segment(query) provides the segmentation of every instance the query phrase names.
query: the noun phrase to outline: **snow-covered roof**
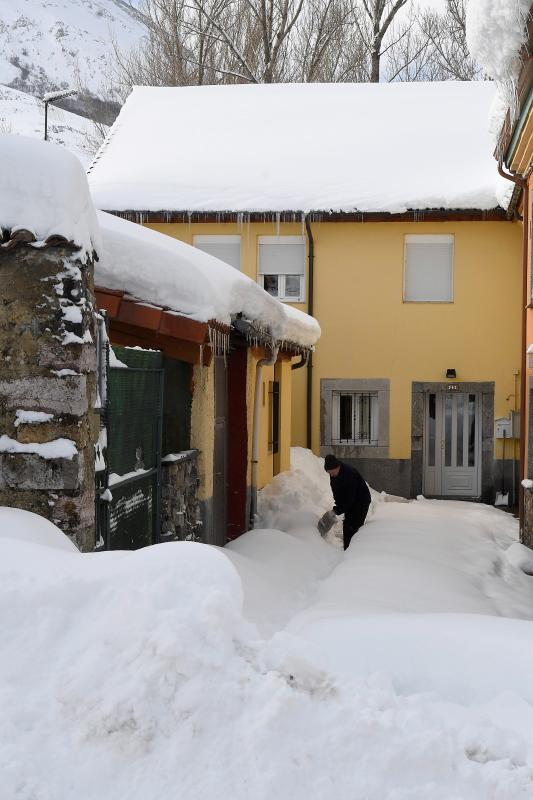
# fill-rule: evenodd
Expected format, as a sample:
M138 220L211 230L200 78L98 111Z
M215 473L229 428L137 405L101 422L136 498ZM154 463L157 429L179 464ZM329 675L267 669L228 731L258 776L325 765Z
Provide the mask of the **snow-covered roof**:
M35 247L54 237L65 239L81 249L80 256L99 248L98 227L85 173L79 160L63 147L41 140L7 134L0 134L0 228L7 232L8 240L20 229L29 231L35 240Z
M527 38L527 21L532 3L531 0L469 0L467 7L467 38L469 49L472 55L492 78L502 84L514 79L519 68L519 53Z
M200 322L216 321L228 325L239 315L261 327L268 329L276 340L290 342L307 348L313 346L320 336L320 327L314 318L273 298L255 282L233 267L206 253L171 237L103 212L98 212L102 243L99 260L95 265L95 282L98 287L123 291L144 302L165 308Z
M268 212L351 211L399 213L411 209L491 209L497 207L507 187L495 168L487 118L496 88L491 83L453 81L438 83L241 85L189 87L134 87L91 168L89 178L95 204L102 209L121 211L195 211Z

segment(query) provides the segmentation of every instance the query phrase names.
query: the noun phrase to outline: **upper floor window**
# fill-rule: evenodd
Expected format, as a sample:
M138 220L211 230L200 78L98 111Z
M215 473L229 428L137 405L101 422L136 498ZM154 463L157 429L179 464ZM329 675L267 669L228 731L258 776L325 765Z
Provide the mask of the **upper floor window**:
M223 261L240 270L241 268L241 237L238 235L195 235L193 239L194 246L209 254L218 258Z
M404 301L417 302L453 302L453 273L454 235L405 235L405 244Z
M268 293L282 300L292 302L304 302L304 290L305 256L306 250L304 236L260 236L258 251L258 281Z

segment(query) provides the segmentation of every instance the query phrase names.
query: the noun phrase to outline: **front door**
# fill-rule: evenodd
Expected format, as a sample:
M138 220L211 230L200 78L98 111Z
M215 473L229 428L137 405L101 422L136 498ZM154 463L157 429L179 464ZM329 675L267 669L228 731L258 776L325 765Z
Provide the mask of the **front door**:
M478 497L481 492L481 447L480 398L478 394L458 391L448 392L429 392L426 398L424 440L424 494L431 496L454 497Z

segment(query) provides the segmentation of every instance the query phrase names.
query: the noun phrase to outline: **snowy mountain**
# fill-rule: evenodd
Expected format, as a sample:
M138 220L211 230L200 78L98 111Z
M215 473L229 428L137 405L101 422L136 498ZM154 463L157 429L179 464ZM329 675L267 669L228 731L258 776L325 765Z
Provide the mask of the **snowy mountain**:
M48 139L55 143L63 145L78 157L86 168L89 164L98 146L96 129L93 123L86 118L50 105L48 113ZM28 94L0 85L0 133L10 133L39 138L44 138L44 110L43 103L38 99Z
M81 85L95 95L104 99L112 99L112 92L108 85L108 76L113 67L113 40L121 50L127 50L143 36L144 28L131 7L122 0L0 0L0 83L39 96L50 90L69 87L77 88Z

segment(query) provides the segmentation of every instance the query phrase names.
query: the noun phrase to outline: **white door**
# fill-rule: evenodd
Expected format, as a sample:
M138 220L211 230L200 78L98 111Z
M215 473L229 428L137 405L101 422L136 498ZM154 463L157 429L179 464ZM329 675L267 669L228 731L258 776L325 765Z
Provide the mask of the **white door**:
M476 497L480 495L481 483L481 447L480 396L474 393L454 391L452 392L431 392L427 395L424 438L424 493L431 496L456 497Z

